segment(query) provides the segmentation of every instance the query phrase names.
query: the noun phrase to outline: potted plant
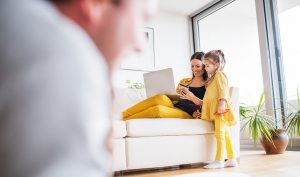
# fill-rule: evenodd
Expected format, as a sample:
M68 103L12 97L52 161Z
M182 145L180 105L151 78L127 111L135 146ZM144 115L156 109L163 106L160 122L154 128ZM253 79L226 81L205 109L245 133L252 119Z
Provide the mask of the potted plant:
M300 136L300 98L298 88L297 89L297 97L296 101L297 103L295 107L293 104L289 104L289 113L286 119L287 120L286 127L287 127L286 129L287 133L291 140L294 136ZM292 145L292 140L291 143Z
M240 112L241 120L244 125L242 126L241 131L247 128L249 135L253 140L255 145L257 144L257 141L260 137L260 141L265 150L267 154L279 154L284 152L288 144L288 138L285 129L279 129L276 123L274 118L266 114L265 101L264 93L261 93L259 101L256 106L249 106L242 103L240 106Z
M141 99L145 98L145 89L144 91L145 86L143 82L134 82L130 80L126 80L126 82L127 88L131 90L129 95L129 93L127 93L130 99L131 98L135 99L137 98Z

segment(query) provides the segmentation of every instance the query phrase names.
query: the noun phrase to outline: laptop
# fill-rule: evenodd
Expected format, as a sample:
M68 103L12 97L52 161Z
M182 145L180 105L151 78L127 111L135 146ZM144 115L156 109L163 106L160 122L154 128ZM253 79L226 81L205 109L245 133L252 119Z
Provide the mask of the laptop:
M143 74L144 82L145 84L146 96L149 97L153 96L157 94L175 94L175 84L174 79L173 72L172 68L166 68L168 69L164 69L151 72Z

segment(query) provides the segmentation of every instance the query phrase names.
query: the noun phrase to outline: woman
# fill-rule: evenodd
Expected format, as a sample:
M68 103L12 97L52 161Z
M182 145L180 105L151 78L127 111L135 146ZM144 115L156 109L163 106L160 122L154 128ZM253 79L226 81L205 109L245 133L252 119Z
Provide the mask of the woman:
M162 95L156 95L144 100L129 108L123 112L123 119L126 120L140 118L199 118L201 117L200 113L201 109L202 101L205 91L205 85L207 78L207 74L204 68L202 61L204 54L203 52L197 52L192 55L190 60L193 77L191 78L186 78L181 80L177 87L176 92L181 95L179 101L172 101L172 96Z

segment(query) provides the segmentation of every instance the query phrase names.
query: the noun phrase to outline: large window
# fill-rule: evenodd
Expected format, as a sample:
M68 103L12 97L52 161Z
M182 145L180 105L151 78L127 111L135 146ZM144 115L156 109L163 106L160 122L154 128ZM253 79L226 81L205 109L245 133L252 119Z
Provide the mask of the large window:
M284 69L285 82L287 99L290 100L295 100L297 95L296 91L298 86L300 90L300 50L299 46L300 38L300 0L277 0L278 10L279 27L280 31L280 37L282 53L282 58Z
M228 63L225 69L230 81L230 85L234 85L240 87L240 101L249 104L258 99L261 91L264 91L266 98L266 105L267 113L273 116L277 127L281 128L284 122L286 113L286 101L296 104L297 88L300 90L300 52L299 48L300 34L300 0L220 0L211 7L204 10L192 19L193 23L195 50L199 50L208 51L214 49L222 49L225 53ZM296 141L299 146L299 139Z
M195 50L207 52L214 49L220 49L224 51L227 62L225 68L225 72L227 73L230 85L239 87L240 93L240 102L246 103L252 105L256 103L263 89L263 80L262 73L260 52L255 4L255 0L237 0L233 1L221 1L212 8L207 11L204 11L195 17L193 18L195 42Z

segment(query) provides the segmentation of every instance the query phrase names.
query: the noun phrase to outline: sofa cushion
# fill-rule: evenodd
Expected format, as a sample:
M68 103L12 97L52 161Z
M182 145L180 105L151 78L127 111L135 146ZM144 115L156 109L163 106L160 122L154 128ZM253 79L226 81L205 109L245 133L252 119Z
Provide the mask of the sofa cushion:
M132 137L156 136L181 135L192 135L207 134L214 133L214 127L213 123L214 122L197 119L188 119L168 118L162 118L158 119L134 119L126 121L127 131L127 136Z
M126 138L126 149L127 165L127 169L154 168L159 167L163 167L176 165L196 163L214 160L216 147L216 142L214 134L208 134L206 135L193 135L171 136L144 137L142 138L130 137Z
M113 120L113 138L122 138L126 136L126 125L124 121L118 120Z

